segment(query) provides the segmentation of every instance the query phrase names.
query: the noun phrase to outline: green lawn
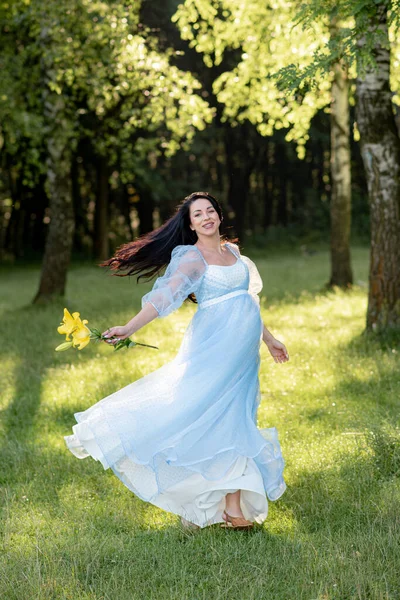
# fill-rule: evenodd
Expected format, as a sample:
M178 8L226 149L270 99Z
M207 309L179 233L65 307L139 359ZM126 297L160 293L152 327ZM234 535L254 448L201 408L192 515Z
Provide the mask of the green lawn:
M113 278L99 268L75 264L69 273L67 299L50 307L33 307L29 305L38 284L39 268L0 268L1 369L0 385L2 420L0 425L2 504L2 543L0 561L0 598L7 600L55 599L138 600L339 600L400 599L400 517L399 346L395 336L380 341L363 335L366 307L368 250L353 248L356 287L350 293L322 291L329 274L329 256L325 250L308 257L296 253L272 256L253 255L263 278L262 312L265 325L288 346L290 363L276 365L263 345L260 376L262 395L259 413L259 427L277 426L286 463L287 492L277 503L270 503L269 518L252 532L226 531L215 526L192 532L183 531L178 518L136 498L114 475L92 459L78 460L65 448L63 436L71 433L74 411L83 410L114 391L173 359L195 307L187 304L166 319L157 319L137 334L136 340L160 346L159 350L137 348L115 353L104 344L92 344L80 352L55 353L53 348L63 340L56 332L64 305L101 329L124 323L140 309L140 299L151 285L137 285L134 280Z

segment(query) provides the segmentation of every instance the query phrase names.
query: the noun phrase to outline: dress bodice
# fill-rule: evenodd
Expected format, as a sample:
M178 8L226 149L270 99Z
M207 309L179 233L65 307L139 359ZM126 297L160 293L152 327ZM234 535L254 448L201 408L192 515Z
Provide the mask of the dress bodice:
M232 265L209 265L196 245L177 245L172 252L171 258L164 275L158 278L154 284L153 289L142 297L142 306L149 302L154 306L160 316L166 316L179 307L190 294L194 294L198 303L202 305L227 294L235 294L248 291L259 305L258 293L262 290L262 281L256 266L252 260L240 253L236 245L227 241L226 246L238 260Z
M202 303L211 299L217 298L229 292L235 291L240 289L247 290L249 286L249 273L246 264L238 257L236 263L230 266L212 265L207 265L205 273L201 284L195 294L198 303Z

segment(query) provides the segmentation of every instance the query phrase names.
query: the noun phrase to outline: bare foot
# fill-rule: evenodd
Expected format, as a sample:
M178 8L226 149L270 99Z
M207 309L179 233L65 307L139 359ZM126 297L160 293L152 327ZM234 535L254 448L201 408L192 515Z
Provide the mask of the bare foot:
M228 514L233 517L238 517L245 518L241 510L240 503L240 497L241 491L237 490L236 492L231 493L227 493L225 499L225 509Z

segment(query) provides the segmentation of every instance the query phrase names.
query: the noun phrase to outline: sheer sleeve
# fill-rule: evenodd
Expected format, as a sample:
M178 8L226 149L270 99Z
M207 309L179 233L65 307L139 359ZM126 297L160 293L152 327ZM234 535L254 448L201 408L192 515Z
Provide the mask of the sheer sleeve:
M260 275L256 265L251 259L246 256L242 255L241 258L246 264L249 270L249 292L255 300L260 307L260 298L258 294L260 293L263 287L263 283Z
M152 304L161 317L167 316L175 310L180 307L189 294L196 292L202 281L206 268L206 263L201 254L197 249L189 245L179 245L173 249L170 262L167 266L164 275L157 278L151 291L146 294L142 297L142 309L148 301Z

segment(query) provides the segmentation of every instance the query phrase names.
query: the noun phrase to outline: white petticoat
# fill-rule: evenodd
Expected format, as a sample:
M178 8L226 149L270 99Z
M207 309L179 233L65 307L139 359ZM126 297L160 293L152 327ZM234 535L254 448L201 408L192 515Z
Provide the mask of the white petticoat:
M189 521L203 527L224 521L222 515L225 505L225 495L241 489L240 500L242 512L246 519L261 523L267 518L268 504L260 473L252 458L239 457L223 479L215 481L206 480L201 474L196 473L184 481L177 484L158 496L153 503L163 509L180 515Z
M202 528L217 523L223 523L222 513L225 508L225 497L227 493L231 493L241 490L240 499L240 504L244 517L249 520L261 524L267 518L268 510L268 503L261 474L254 460L249 457L239 456L235 462L223 477L217 480L209 480L197 473L172 486L152 499L151 503L166 511L179 515ZM83 459L90 455L102 463L101 451L88 431L83 446L74 435L65 437L66 444L70 451L78 458ZM139 465L126 456L115 463L113 470L127 486L134 485L137 478ZM273 500L278 498L285 492L286 486L284 482L275 492Z

